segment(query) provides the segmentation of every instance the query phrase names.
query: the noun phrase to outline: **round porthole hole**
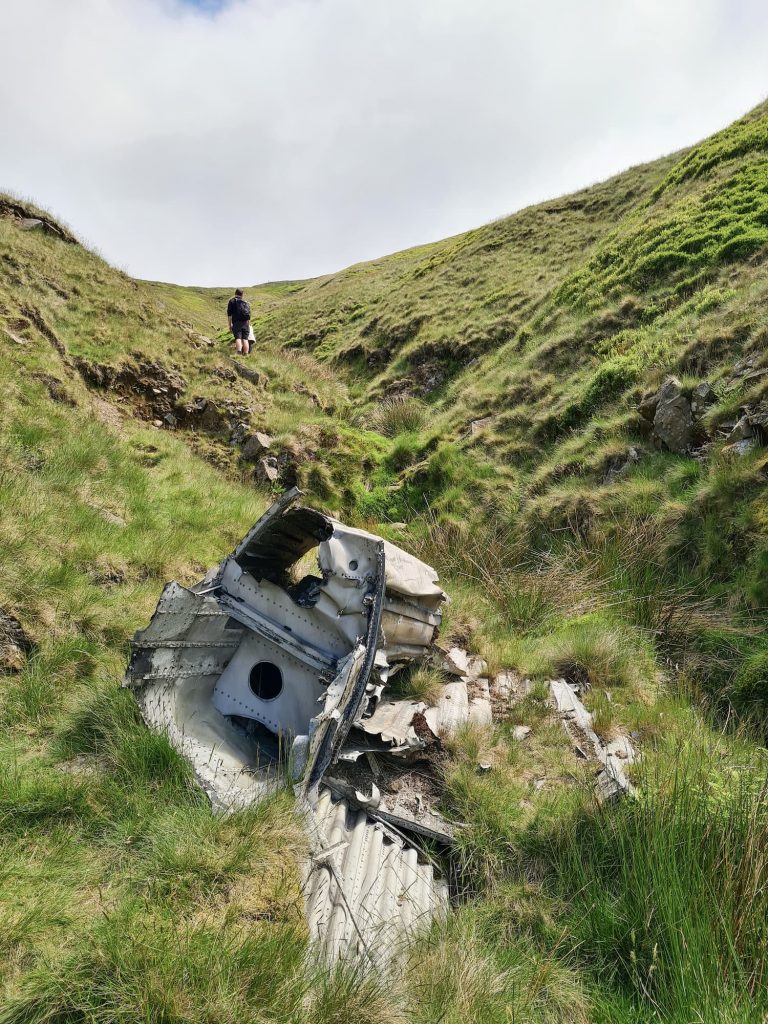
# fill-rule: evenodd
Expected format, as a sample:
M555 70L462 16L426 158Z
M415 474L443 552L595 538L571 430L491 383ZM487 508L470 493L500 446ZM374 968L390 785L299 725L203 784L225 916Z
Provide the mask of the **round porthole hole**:
M249 676L249 687L254 696L262 700L273 700L281 693L283 686L283 679L281 671L274 663L264 661L254 665Z

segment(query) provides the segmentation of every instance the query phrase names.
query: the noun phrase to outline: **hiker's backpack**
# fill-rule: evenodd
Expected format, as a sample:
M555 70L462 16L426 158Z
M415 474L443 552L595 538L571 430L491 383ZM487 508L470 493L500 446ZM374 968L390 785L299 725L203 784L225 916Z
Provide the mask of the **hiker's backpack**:
M233 321L238 322L242 322L250 320L251 309L249 303L241 297L237 297L234 301L233 310Z

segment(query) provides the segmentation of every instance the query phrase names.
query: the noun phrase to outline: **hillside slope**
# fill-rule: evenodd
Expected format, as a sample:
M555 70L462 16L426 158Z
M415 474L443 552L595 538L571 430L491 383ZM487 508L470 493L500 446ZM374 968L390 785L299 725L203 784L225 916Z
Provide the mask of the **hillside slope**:
M768 419L768 105L698 146L482 228L313 281L276 283L249 289L259 344L249 360L234 360L223 328L226 291L135 281L104 263L47 213L0 196L0 716L0 814L3 1022L119 1024L136 1021L488 1022L758 1022L768 1011L766 718L768 714ZM494 728L468 731L445 748L443 812L461 826L450 869L456 906L390 978L343 969L330 975L307 954L297 868L303 847L287 791L257 810L222 820L212 815L164 738L147 734L119 681L131 632L146 622L166 579L191 580L231 548L277 489L296 480L322 507L388 535L435 565L451 598L443 636L482 654L512 685L514 699L497 703ZM643 760L630 769L639 796L618 806L595 805L591 764L570 743L547 695L550 677L578 686L602 738L630 732ZM434 679L403 681L403 691L429 696Z

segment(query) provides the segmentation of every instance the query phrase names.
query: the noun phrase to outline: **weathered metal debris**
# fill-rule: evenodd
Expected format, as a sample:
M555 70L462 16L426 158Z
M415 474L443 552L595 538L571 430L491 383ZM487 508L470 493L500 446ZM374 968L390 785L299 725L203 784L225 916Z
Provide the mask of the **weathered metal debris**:
M623 734L607 743L594 732L592 716L577 695L576 691L565 679L550 681L550 690L566 730L574 743L585 742L592 748L594 756L602 766L598 773L595 787L598 798L603 801L634 791L625 771L625 767L637 759L630 739Z
M314 509L296 505L296 487L277 500L230 555L195 587L167 584L149 626L135 635L125 683L133 688L147 725L164 732L191 765L215 807L228 811L250 805L273 791L290 771L309 833L312 855L306 869L308 916L312 933L331 957L372 949L392 949L393 937L434 916L447 902L447 886L417 844L420 835L450 844L452 829L435 810L428 787L387 786L399 772L406 776L413 759L431 757L440 737L466 721L490 722L491 709L484 663L457 650L442 651L434 645L445 597L433 568L375 535L343 525ZM389 698L389 679L405 665L429 659L450 677L436 706ZM296 572L314 548L320 573ZM354 781L365 778L364 792Z

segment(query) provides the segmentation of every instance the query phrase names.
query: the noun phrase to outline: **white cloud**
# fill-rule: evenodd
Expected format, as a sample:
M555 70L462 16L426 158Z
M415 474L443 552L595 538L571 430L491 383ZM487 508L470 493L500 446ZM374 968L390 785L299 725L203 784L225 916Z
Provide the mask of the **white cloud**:
M312 275L475 226L537 200L563 193L694 141L729 122L768 94L768 8L762 0L514 0L237 0L204 10L177 0L7 0L3 14L5 52L0 67L0 184L49 205L111 260L140 276L193 283L227 284Z

